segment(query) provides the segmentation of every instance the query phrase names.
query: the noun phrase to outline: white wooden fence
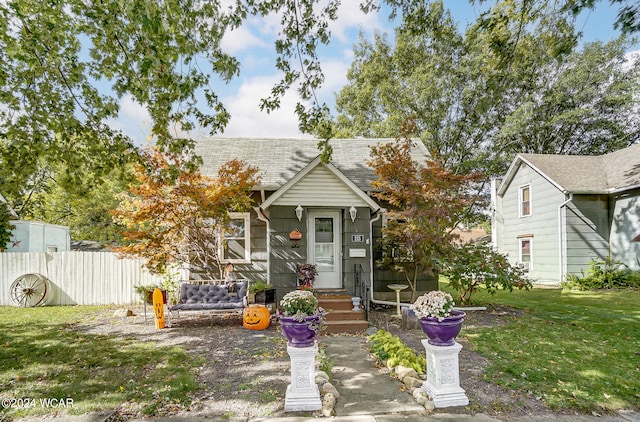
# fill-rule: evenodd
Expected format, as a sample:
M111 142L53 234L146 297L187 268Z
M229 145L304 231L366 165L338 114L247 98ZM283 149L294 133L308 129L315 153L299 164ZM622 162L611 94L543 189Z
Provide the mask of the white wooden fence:
M139 303L140 299L134 290L134 286L156 284L160 282L159 278L149 273L142 265L143 261L132 259L120 259L112 252L88 252L66 251L51 253L0 253L0 306L13 305L10 295L10 287L14 280L23 274L34 273L41 274L51 281L51 290L47 295L47 305L69 305L73 304L84 305L117 304L118 305Z

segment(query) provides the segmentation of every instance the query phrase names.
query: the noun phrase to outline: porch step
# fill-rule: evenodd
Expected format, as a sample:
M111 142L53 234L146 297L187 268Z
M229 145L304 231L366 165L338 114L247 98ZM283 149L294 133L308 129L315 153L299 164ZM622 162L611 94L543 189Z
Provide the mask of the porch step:
M325 323L325 328L322 332L325 334L350 333L357 333L365 331L369 326L368 322L363 320L337 321L331 321L327 320Z
M317 297L319 304L319 306L328 311L349 310L353 309L353 304L351 298L349 297L344 298L335 296L330 296L319 296Z
M325 317L325 321L340 321L361 320L365 321L365 315L364 311L340 310L331 310Z
M346 290L341 288L336 288L334 289L315 289L314 291L314 295L319 296L331 296L350 297L350 296L346 294Z
M325 330L322 332L326 334L345 333L358 333L366 330L369 326L366 320L364 311L353 311L353 304L350 296L343 293L339 294L334 294L324 293L317 295L319 305L328 313L325 317Z

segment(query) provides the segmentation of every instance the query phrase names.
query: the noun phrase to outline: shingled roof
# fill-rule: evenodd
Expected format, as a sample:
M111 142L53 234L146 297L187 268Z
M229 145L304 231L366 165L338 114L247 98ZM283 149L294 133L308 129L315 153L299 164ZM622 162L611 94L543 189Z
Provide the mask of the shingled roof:
M206 175L214 177L222 164L235 158L244 160L260 169L261 183L258 189L273 191L277 190L319 155L317 144L318 139L259 139L237 138L207 138L197 142L196 153L202 157L203 163L200 170ZM364 191L372 191L371 182L374 178L373 170L365 164L370 156L370 147L379 143L385 144L394 140L391 139L337 139L329 141L333 149L332 164ZM415 161L422 163L429 157L427 150L423 143L418 140L414 144L412 155Z
M591 194L607 194L626 190L640 186L640 143L612 153L598 156L583 156L540 154L519 154L512 164L500 188L500 193L504 192L521 163L525 163L534 169L566 193Z

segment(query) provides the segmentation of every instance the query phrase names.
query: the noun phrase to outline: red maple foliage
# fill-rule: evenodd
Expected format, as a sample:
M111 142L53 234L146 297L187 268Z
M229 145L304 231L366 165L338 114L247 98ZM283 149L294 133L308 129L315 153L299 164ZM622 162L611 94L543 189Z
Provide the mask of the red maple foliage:
M198 267L210 274L212 278L222 278L224 269L220 253L221 238L230 222L230 212L246 210L252 204L251 189L258 181L258 169L240 160L233 160L226 163L219 169L217 177L213 178L202 175L198 169L192 168L190 158L182 154L164 154L154 147L143 152L143 163L135 166L135 175L139 184L130 188L129 194L123 197L118 208L112 211L113 218L125 227L124 236L129 243L116 249L121 255L146 258L146 267L154 273L162 273L169 265L186 264Z
M407 136L396 139L393 143L380 144L371 148L371 158L368 162L374 169L378 177L372 184L376 191L374 195L389 205L386 225L382 230L383 235L378 246L382 249L383 257L380 263L404 275L412 291L412 303L415 299L418 277L434 268L437 261L449 255L453 251L454 230L479 198L472 186L481 180L481 174L477 173L462 175L453 173L436 160L427 160L424 164L412 160L411 153L413 141ZM410 121L403 128L402 133L411 133L412 129Z

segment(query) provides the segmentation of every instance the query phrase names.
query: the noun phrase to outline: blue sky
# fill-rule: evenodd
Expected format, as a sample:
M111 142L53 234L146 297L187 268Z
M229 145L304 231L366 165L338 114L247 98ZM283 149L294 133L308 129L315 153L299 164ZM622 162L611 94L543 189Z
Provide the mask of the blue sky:
M273 84L279 80L280 75L274 66L273 41L279 29L279 19L275 15L260 19L250 19L239 29L225 36L223 47L227 52L236 56L241 62L241 76L228 85L221 83L214 87L232 117L224 133L217 136L232 137L267 137L280 138L303 137L297 127L297 118L293 112L297 99L295 93L288 93L283 99L281 108L270 114L259 110L260 99L267 96ZM359 9L359 1L345 0L340 7L339 19L331 25L332 41L331 46L321 49L320 56L326 79L324 85L318 92L322 100L333 106L336 91L346 84L346 74L353 58L353 46L357 41L359 30L369 37L377 31L393 34L393 25L388 21L386 12L364 15ZM617 14L617 7L611 7L608 1L601 1L596 11L585 11L578 17L576 27L584 33L583 41L601 40L605 42L617 37L619 33L612 28ZM111 124L119 129L141 143L149 133L150 123L146 111L127 97L121 100L121 117ZM445 6L449 7L453 16L463 27L477 18L480 8L471 6L467 0L445 0ZM209 134L196 131L190 135L199 138ZM633 49L640 49L640 44L636 43Z

